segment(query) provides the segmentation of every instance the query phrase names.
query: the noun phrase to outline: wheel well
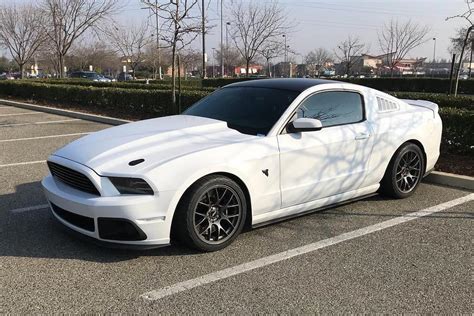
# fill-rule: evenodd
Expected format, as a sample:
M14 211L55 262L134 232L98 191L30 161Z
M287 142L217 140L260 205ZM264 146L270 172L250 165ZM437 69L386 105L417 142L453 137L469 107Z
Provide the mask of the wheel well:
M195 181L185 190L178 203L176 207L179 207L180 204L183 198L183 197L190 188L197 182L203 178L206 177L214 175L218 175L223 176L229 178L235 182L237 183L244 193L247 203L247 211L246 222L244 228L248 228L251 227L252 219L252 215L251 200L249 191L247 187L243 181L240 178L233 174L225 172L218 172L214 173L208 174L200 178ZM172 229L171 233L173 233L174 219L175 216L173 215L172 225ZM175 211L174 215L175 213L176 215L176 209Z
M399 148L405 144L407 143L411 143L416 145L421 149L423 156L423 157L425 164L423 167L424 167L423 174L426 172L426 166L427 158L426 153L424 147L420 141L413 139L407 141L399 147Z

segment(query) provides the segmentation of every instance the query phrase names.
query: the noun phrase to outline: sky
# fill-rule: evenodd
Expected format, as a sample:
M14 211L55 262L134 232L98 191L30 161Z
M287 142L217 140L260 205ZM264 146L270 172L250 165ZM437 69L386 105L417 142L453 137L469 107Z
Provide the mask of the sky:
M429 61L433 58L434 46L433 38L436 37L436 59L442 58L451 59L448 50L450 43L450 37L454 36L456 30L465 25L466 21L459 19L453 19L446 22L446 17L455 15L466 11L465 0L279 0L280 5L283 6L290 19L295 21L295 31L287 37L292 50L299 54L295 56L298 62L311 50L321 47L333 51L338 43L346 39L348 35L357 36L368 45L370 54L379 54L378 34L385 23L389 22L392 18L404 21L411 20L431 28L427 42L413 50L407 57L427 57ZM220 35L219 21L220 17L220 0L211 0L207 17L217 25L211 32L206 41L209 48L219 47ZM147 10L141 10L140 0L121 0L124 5L124 12L117 17L118 21L140 21L148 16ZM225 8L232 4L232 0L223 0L224 6L224 21L232 21L232 17ZM200 41L196 41L194 45L197 50L200 46ZM266 0L243 0L246 1L263 2Z
M427 57L429 61L433 58L434 44L432 38L436 37L436 59L442 58L451 59L448 50L450 43L450 39L460 27L465 26L466 21L459 19L453 19L446 22L446 17L466 12L465 0L279 0L290 20L294 21L294 32L288 35L288 45L298 54L294 56L299 63L305 54L314 49L321 47L333 51L338 43L346 39L349 35L358 37L369 46L368 52L375 55L381 53L378 44L378 34L385 23L389 22L392 18L402 21L411 20L431 28L427 42L411 51L407 57ZM149 11L141 9L142 5L139 0L116 0L122 3L123 9L115 18L118 23L129 25L134 23L139 24L149 17ZM221 0L210 0L208 17L216 27L212 29L206 40L207 48L219 47L220 35L220 11L219 7ZM232 21L232 17L226 9L234 0L222 0L224 4L224 21ZM22 3L30 0L0 0L0 4L5 3ZM193 45L195 49L200 49L200 40L196 40ZM242 1L263 2L268 0L244 0Z

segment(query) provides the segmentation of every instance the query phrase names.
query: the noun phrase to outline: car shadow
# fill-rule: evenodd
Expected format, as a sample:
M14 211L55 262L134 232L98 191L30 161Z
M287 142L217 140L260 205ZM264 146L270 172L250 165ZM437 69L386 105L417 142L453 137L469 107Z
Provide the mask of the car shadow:
M185 247L179 244L175 244L165 247L147 250L134 250L118 249L103 247L77 237L55 220L48 208L19 212L11 212L12 206L20 203L25 206L32 206L31 202L27 204L29 200L34 200L37 205L45 204L40 181L18 185L14 193L0 195L0 257L25 257L63 259L71 259L101 263L111 263L132 260L143 256L154 257L197 255L203 255L199 252ZM278 226L298 230L302 228L297 221L304 221L304 216L318 216L323 222L327 216L350 217L368 217L391 218L414 212L413 210L400 213L388 212L373 212L367 213L333 208L321 209L300 217L281 221ZM435 218L460 218L473 219L473 214L469 212L450 212L448 214L439 213L425 216ZM364 203L389 203L394 200L378 195L364 199ZM265 226L254 230L246 229L244 235L253 231L256 235L260 235ZM324 230L324 222L320 228ZM333 235L329 231L328 236Z

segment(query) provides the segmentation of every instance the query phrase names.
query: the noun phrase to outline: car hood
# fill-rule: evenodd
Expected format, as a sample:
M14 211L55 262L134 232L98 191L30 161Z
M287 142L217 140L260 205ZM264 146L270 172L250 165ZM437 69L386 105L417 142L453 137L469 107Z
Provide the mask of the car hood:
M207 118L183 115L178 115L130 123L110 128L83 137L58 150L54 155L71 160L84 165L92 169L100 175L125 175L145 172L169 160L195 152L229 144L249 140L257 136L246 135L229 128L226 122ZM144 162L130 167L129 162L144 158Z

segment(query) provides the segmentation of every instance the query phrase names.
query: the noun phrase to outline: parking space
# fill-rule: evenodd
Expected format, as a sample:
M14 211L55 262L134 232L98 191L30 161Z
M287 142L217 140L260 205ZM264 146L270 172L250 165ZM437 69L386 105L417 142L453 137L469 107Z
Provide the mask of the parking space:
M197 253L177 245L148 251L128 251L100 248L69 235L52 219L41 191L40 181L48 173L44 161L52 151L83 135L109 126L45 113L13 116L1 115L32 111L0 106L0 313L122 312L205 313L273 313L277 312L308 313L385 313L472 313L472 250L474 203L470 192L426 184L421 185L415 196L405 200L390 200L379 196L247 232L240 236L234 244L219 252L207 254ZM161 298L147 300L147 293L169 293ZM310 250L291 257L287 256L301 247ZM390 226L384 223L401 218L409 219ZM413 213L421 210L432 210L421 217ZM193 286L180 286L180 282L190 282ZM269 264L275 254L281 259ZM355 232L360 232L341 241L339 236L350 236ZM444 207L440 207L451 201L459 201Z

